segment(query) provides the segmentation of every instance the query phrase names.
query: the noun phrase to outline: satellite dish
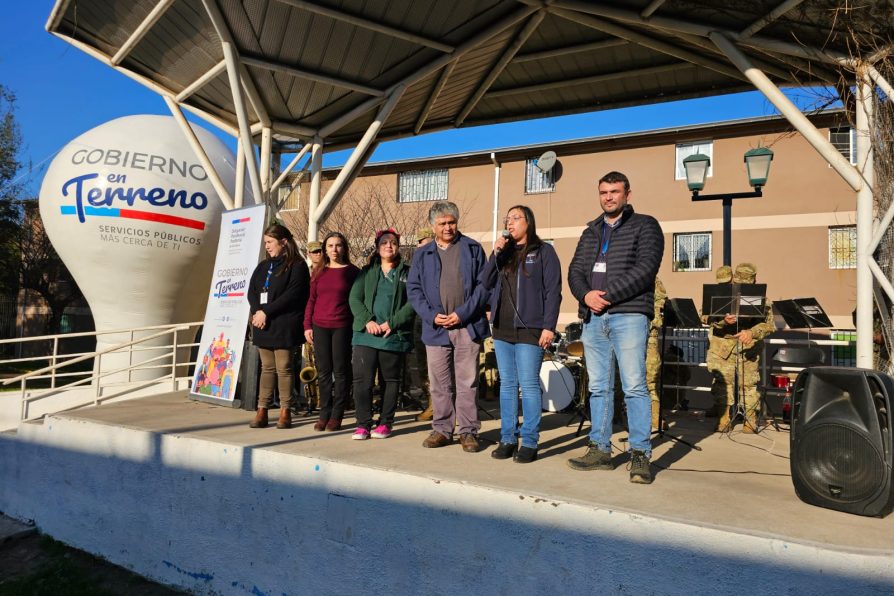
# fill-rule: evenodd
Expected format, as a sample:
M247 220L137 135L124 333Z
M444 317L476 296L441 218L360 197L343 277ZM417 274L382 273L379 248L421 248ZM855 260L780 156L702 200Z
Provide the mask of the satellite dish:
M544 174L550 171L556 163L557 159L556 153L553 151L547 151L538 158L536 165Z

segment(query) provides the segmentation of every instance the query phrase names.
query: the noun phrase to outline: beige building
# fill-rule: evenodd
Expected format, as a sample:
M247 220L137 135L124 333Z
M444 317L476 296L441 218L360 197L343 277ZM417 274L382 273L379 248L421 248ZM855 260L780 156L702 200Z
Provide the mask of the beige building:
M607 171L619 170L631 180L631 203L637 211L655 216L664 230L666 245L660 275L671 297L692 297L700 309L702 284L714 282L714 270L723 263L722 201L692 202L682 169L682 159L695 151L711 156L712 168L703 194L749 191L743 159L745 151L760 146L770 147L775 155L763 197L734 200L732 211L732 264L749 260L758 266L758 282L768 284L768 297L774 300L816 296L836 327L852 328L851 315L855 299L855 194L792 127L782 118L768 117L462 154L368 165L352 185L340 210L354 203L370 218L369 194L376 195L393 221L376 222L377 227L399 224L409 228L426 212L430 201L448 199L458 204L462 214L459 229L490 247L494 232L495 162L499 164L498 221L512 205L526 204L534 211L540 237L553 241L563 265L568 266L584 224L600 215L595 182ZM853 133L841 111L811 117L848 158L852 156ZM288 200L295 221L303 220L302 197L308 197L308 182L302 182ZM535 167L537 157L549 149L558 155L557 165L546 176ZM576 304L566 285L560 324L576 320ZM337 172L324 171L323 193ZM399 230L411 237L413 229Z

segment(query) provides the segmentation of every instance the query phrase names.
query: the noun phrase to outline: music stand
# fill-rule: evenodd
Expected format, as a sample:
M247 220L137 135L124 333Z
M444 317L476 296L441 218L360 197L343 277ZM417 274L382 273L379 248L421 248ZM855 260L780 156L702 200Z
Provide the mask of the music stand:
M664 306L661 331L661 363L659 367L658 383L657 384L659 417L658 429L651 434L661 438L666 438L686 445L693 449L701 451L701 447L676 436L671 435L665 432L665 423L661 399L663 395L664 382L666 339L667 328L700 328L702 324L693 300L686 298L666 299Z
M703 288L703 309L709 323L721 321L728 315L734 315L736 319L736 334L743 328L749 328L766 319L767 310L766 299L766 284L743 284L729 283L727 284L706 284ZM745 367L741 360L741 348L738 341L735 351L736 359L734 392L736 409L726 427L720 432L729 432L737 418L741 417L745 425L749 424L741 385L744 374L740 367ZM759 428L751 429L757 434Z
M765 318L766 292L767 284L741 284L730 283L726 284L705 284L703 288L703 304L702 312L706 314L709 323L717 322L730 314L736 316L739 320L744 319L746 323L756 324Z
M817 328L830 328L834 326L815 298L799 298L774 302L774 307L783 318L790 329L807 329L809 338L810 330Z

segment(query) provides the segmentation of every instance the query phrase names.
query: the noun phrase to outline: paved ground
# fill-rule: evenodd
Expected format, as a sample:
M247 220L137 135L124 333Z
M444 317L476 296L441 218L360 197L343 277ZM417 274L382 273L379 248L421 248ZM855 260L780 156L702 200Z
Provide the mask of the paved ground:
M894 553L891 537L894 533L894 515L881 519L860 517L808 505L797 499L791 482L789 463L789 434L768 429L757 435L745 435L737 429L729 434L711 433L712 420L705 421L692 411L670 414L670 434L676 434L702 448L697 450L666 440L656 440L653 455L655 482L650 486L634 485L628 482L627 457L621 453L623 432L614 436L616 470L612 471L575 472L566 466L566 458L582 453L587 436L575 437L576 422L567 427L569 414L560 413L544 415L540 459L529 465L493 460L489 454L499 437L499 420L484 420L481 436L486 447L479 454L464 453L458 444L432 450L420 447L431 427L413 421L412 413L400 413L393 436L386 440L351 441L352 420L347 419L344 430L333 433L313 432L313 419L299 419L294 429L248 429L249 412L186 400L184 392L138 399L59 415L161 433L186 435L251 449L269 449L380 469L384 475L393 470L438 479L463 482L550 500L573 502L611 510L623 510L695 525L729 529L743 533L776 537L800 543L819 543L848 551L879 550ZM496 402L484 402L497 417Z

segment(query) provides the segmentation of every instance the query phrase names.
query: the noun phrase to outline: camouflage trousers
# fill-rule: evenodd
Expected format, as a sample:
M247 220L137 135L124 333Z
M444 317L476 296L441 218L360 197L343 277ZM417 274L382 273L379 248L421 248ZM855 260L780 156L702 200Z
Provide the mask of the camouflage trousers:
M715 354L709 351L707 357L707 367L712 376L711 393L718 408L735 405L736 367L739 366L740 387L744 402L744 408L747 413L759 413L759 394L757 388L760 379L759 362L759 357L752 359L741 357L737 360L734 354L728 360L721 359Z
M647 343L646 358L646 378L648 391L651 397L651 401L655 404L659 403L658 387L659 375L661 364L661 355L659 349L659 339L656 333L650 333Z

